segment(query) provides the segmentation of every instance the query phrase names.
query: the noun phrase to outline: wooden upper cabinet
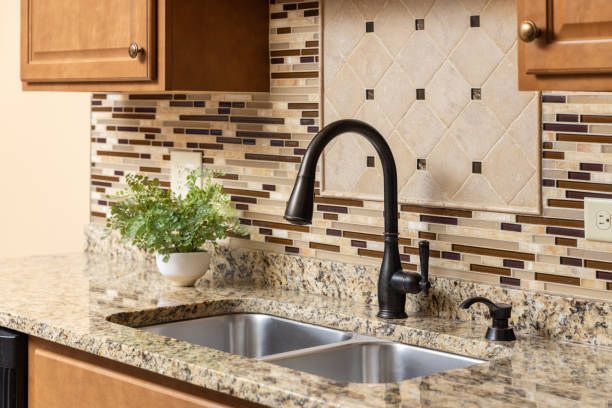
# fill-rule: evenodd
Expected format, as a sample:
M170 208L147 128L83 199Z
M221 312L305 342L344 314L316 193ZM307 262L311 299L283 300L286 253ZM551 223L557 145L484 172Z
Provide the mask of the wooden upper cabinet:
M519 54L519 89L526 90L612 90L612 0L518 0Z
M24 81L37 82L128 81L142 81L152 79L155 62L154 55L155 46L154 35L156 25L154 20L155 10L153 0L117 0L91 1L59 0L23 0L22 5L23 19L28 23L23 26L22 78ZM130 56L128 51L132 42L144 50L141 54Z
M168 90L265 92L269 90L269 0L99 0L21 0L21 77L25 90L88 91L164 91Z

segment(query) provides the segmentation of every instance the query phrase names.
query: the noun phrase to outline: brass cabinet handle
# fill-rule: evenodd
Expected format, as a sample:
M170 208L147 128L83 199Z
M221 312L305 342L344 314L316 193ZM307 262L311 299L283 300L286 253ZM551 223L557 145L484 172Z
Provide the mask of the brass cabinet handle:
M145 52L144 48L140 47L137 42L132 42L129 47L128 50L129 56L134 59L138 57L139 55L143 55L146 53Z
M525 20L520 24L519 29L519 37L522 41L527 42L532 42L541 35L541 31L532 20Z

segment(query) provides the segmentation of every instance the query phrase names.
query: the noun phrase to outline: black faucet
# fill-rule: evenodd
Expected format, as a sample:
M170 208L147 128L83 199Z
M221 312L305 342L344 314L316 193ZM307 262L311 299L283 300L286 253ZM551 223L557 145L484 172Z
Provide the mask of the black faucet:
M383 169L384 185L384 251L378 283L379 318L396 319L407 317L405 310L406 294L423 292L427 294L430 287L428 276L429 243L425 240L418 243L421 260L421 273L402 271L398 243L398 218L397 173L395 162L390 147L382 135L373 127L361 121L345 119L334 122L326 126L313 138L304 155L293 191L287 204L284 218L294 224L306 225L311 223L313 214L315 174L318 160L326 145L337 136L346 133L358 133L367 139L377 151Z
M508 321L511 316L512 306L508 304L500 303L494 303L488 299L483 297L473 297L463 301L459 306L462 309L467 309L475 303L480 303L484 304L489 308L490 316L492 320L492 326L488 328L485 336L488 340L495 341L512 341L517 340L512 327L509 327Z

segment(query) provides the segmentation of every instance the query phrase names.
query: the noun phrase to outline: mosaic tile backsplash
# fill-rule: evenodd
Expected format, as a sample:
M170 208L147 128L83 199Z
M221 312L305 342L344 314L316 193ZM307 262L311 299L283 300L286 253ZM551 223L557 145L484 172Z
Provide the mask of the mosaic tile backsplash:
M535 213L540 211L540 133L538 92L519 92L516 88L517 68L516 5L514 0L459 1L440 0L420 2L405 0L371 1L349 0L328 0L323 3L323 123L327 124L342 118L356 118L371 124L384 136L392 147L399 169L398 189L400 202L452 207ZM375 151L365 139L353 136L337 139L324 154L323 191L326 195L381 200L383 186L371 181L383 177Z
M298 226L285 223L282 216L304 150L320 125L320 26L319 3L315 1L272 1L271 6L270 58L272 71L271 92L252 94L200 93L131 94L94 94L92 98L92 132L91 214L93 222L102 223L109 209L108 195L124 187L124 174L138 172L158 178L168 187L170 174L170 152L174 149L203 151L205 166L225 171L222 181L250 232L249 239L236 240L235 245L321 259L378 266L382 255L383 210L381 201L317 196L313 226ZM420 239L431 240L432 274L443 277L594 299L612 300L612 244L584 240L583 197L612 197L612 94L555 93L542 95L542 155L537 165L542 167L542 215L533 215L405 204L400 207L400 228L402 259L406 269L417 270L417 244Z

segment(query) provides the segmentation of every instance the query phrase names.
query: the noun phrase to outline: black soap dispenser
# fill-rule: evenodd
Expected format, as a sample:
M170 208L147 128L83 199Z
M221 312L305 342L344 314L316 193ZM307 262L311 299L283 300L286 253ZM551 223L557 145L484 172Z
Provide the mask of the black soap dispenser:
M516 338L512 327L509 327L508 321L511 316L512 305L501 303L496 304L484 297L472 297L462 302L459 307L462 309L467 309L475 303L481 303L486 305L489 309L492 320L492 326L488 328L485 336L488 340L495 341L514 341Z

